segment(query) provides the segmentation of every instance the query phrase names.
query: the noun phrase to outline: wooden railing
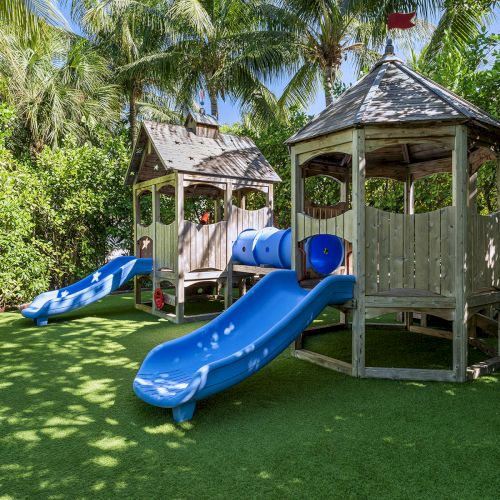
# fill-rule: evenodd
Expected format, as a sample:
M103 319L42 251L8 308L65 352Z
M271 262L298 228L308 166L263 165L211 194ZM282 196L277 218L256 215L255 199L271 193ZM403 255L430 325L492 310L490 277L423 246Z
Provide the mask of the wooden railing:
M196 224L189 221L184 221L182 230L180 233L183 263L185 271L189 272L194 270L209 269L224 270L228 261L227 257L226 242L227 221L223 221L213 224L206 225Z
M366 284L366 294L373 294L396 288L409 288L427 291L446 296L452 296L454 292L454 271L455 267L454 240L454 208L450 207L424 214L409 215L386 212L372 207L366 207L365 238L366 258L365 262ZM338 216L326 219L316 219L304 214L297 214L297 229L299 241L316 234L334 234L348 241L353 242L352 209Z
M484 291L492 289L500 289L500 212L495 213L487 216L482 216L471 212L469 218L471 230L469 233L471 240L470 251L471 249L472 275L471 281L473 291Z
M158 269L175 269L176 259L177 254L176 241L175 237L177 229L175 222L167 225L157 221L156 226L156 251L155 260Z
M366 293L371 294L397 288L409 288L427 291L446 296L453 296L454 292L455 254L454 249L454 207L449 207L428 213L409 215L386 212L372 207L366 207Z

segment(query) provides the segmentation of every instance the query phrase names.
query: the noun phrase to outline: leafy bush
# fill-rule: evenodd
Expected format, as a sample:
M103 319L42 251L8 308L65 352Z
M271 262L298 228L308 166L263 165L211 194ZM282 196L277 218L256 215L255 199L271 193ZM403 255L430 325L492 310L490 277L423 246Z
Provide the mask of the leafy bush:
M37 203L38 191L36 184L30 173L14 160L11 153L0 144L0 212L0 309L31 300L34 296L48 288L50 275L50 258L48 257L50 245L40 240L35 233L35 223L32 216L32 210Z
M108 253L115 249L131 249L132 220L131 195L130 187L124 185L123 181L129 158L125 137L113 137L105 136L99 146L77 146L69 142L60 149L52 150L46 147L31 165L32 173L44 195L43 201L35 210L36 233L46 241L51 243L53 264L51 285L58 288L66 285L88 274L103 264Z

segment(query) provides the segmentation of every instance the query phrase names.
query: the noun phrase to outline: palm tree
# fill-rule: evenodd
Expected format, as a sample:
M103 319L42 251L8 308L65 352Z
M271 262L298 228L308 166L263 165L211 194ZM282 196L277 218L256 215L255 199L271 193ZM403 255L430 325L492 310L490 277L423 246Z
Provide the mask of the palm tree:
M118 121L119 115L117 87L109 83L110 76L106 61L92 48L88 42L51 26L45 24L38 27L38 31L30 36L20 35L17 30L3 27L0 31L0 79L2 83L2 99L12 105L22 125L27 132L33 150L39 151L45 144L56 147L67 134L73 135L76 140L81 141L92 138L100 126L110 126Z
M160 10L156 9L155 0L140 2L133 0L89 0L74 3L73 15L79 20L84 31L100 53L109 60L114 80L121 88L122 100L128 116L130 141L133 145L137 134L137 119L139 115L163 121L178 121L178 115L174 110L176 103L173 97L172 81L170 73L156 74L147 67L143 67L132 73L120 71L121 67L129 65L160 50L169 34L167 20Z
M8 25L23 29L31 33L39 30L41 18L51 24L58 25L65 28L69 27L66 20L60 11L55 0L0 0L0 21Z
M479 25L485 9L473 6L469 9L465 9L457 3L444 0L393 0L389 1L369 0L282 0L269 9L275 20L291 31L290 39L301 55L292 69L293 75L281 98L283 104L299 103L303 106L316 94L318 83L322 82L327 107L333 101L335 86L343 61L351 54L359 71L380 56L378 52L388 35L386 23L390 12L418 10L418 17L422 18L413 29L408 31L394 30L390 35L398 40L400 44L409 45L416 41L428 41L432 33L432 27L424 20L443 11L442 17L434 36L436 48L445 30L451 30L456 41L461 43L468 39Z
M276 98L265 84L271 78L280 74L283 67L291 62L292 51L286 39L288 33L272 29L253 4L248 4L240 0L176 0L165 13L177 30L165 39L160 50L125 66L121 71L130 77L148 72L158 78L162 75L172 75L176 80L179 97L185 105L190 105L194 96L202 89L206 89L210 102L211 115L218 116L218 99L229 99L240 102L244 111L250 113L258 120L264 122L275 116L278 109Z

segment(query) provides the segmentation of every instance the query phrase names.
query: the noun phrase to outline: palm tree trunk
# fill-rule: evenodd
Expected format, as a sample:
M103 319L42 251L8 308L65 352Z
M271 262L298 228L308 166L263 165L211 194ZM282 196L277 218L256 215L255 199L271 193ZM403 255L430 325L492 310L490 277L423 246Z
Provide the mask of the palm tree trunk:
M209 99L210 99L211 115L218 119L218 109L217 96L217 92L212 89L208 89Z
M137 135L137 100L140 95L140 86L136 82L132 82L130 90L129 99L129 131L130 143L133 148Z
M327 107L333 103L333 87L335 82L336 76L336 69L334 65L330 64L323 67L323 78L324 82L323 83L324 87L325 99L325 103Z

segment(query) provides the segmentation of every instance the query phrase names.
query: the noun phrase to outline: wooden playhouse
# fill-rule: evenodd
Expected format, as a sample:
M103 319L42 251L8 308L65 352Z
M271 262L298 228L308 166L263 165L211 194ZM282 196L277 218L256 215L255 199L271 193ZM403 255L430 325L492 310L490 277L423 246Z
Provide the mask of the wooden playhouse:
M161 288L170 311L160 310L152 299L144 299L141 294L142 277L135 280L135 293L136 307L177 322L210 318L218 313L186 316L185 303L201 285L212 284L215 289L214 294L219 295L222 286L226 285L226 304L231 300L232 279L227 280L227 268L230 260L232 243L241 231L248 228L260 229L272 225L273 209L273 185L281 180L259 150L250 139L221 133L217 121L209 115L189 112L184 126L143 121L127 174L126 183L133 184L135 256L153 258L152 289ZM199 214L186 215L192 198L202 199L207 219L200 221ZM249 193L262 192L264 201L261 207L253 210L246 209L246 199Z
M357 280L354 300L342 310L352 317L352 362L348 363L305 349L300 338L295 345L294 356L358 377L460 381L500 367L500 358L494 358L479 366L467 367L467 344L474 340L476 320L485 316L479 314L500 305L500 212L483 217L476 212L476 173L486 160L497 161L497 183L500 184L500 164L499 159L500 123L476 107L407 67L394 54L393 46L389 43L384 56L368 74L288 140L292 165L292 217L293 265L301 279L304 273L302 243L310 235L323 233L339 235L352 245L352 268ZM365 360L365 321L386 312L406 313L406 329L432 334L437 333L423 324L413 325L411 313L429 314L452 321L453 365L446 370L367 366ZM414 188L419 179L436 173L450 173L453 180L453 204L429 213L414 213ZM404 182L406 195L404 213L390 213L365 205L365 180L370 177L382 177ZM341 201L346 202L341 213L318 209L312 214L304 197L304 180L315 175L331 176L341 183Z

